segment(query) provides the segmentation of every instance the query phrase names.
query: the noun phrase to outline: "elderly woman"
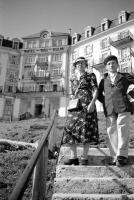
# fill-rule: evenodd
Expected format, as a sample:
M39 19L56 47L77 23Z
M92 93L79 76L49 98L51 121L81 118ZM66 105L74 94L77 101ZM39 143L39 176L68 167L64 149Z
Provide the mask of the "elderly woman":
M98 132L98 122L96 109L95 102L97 98L98 92L98 88L95 74L94 73L90 73L87 71L88 63L87 65L87 61L84 57L80 57L75 61L74 66L74 71L75 73L71 81L72 85L72 94L74 95L75 91L77 90L75 97L79 98L82 104L82 109L73 112L69 112L67 123L65 127L64 135L63 140L63 144L67 143L68 144L70 145L71 155L70 159L65 160L64 163L66 165L79 165L79 160L77 156L77 144L82 144L83 148L83 154L80 160L80 162L83 166L88 164L88 155L89 145L92 144L98 144L99 137Z

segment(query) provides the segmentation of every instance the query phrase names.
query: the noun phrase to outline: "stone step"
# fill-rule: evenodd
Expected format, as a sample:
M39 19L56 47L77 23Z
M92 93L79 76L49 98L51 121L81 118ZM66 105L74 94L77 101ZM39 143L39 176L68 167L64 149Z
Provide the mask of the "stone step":
M100 166L105 165L110 162L110 156L109 149L107 148L89 148L88 155L89 166L90 165L96 165ZM58 161L58 165L63 164L65 159L71 158L70 157L70 150L69 146L65 145L62 145L61 147L59 156ZM134 164L134 149L129 149L129 157L128 164L130 165ZM77 149L78 155L79 158L82 154L82 148L80 145Z
M68 179L69 178L75 178L73 177L82 178L102 178L106 177L106 178L110 177L115 178L133 178L134 176L134 165L129 165L122 167L119 168L119 167L107 165L108 166L72 166L58 165L56 168L56 178L63 178L63 177Z
M134 179L132 178L79 178L75 177L77 178L56 178L54 184L54 193L61 193L62 190L62 193L66 193L70 194L74 193L83 194L120 194L133 194L134 192Z
M56 193L58 194L54 194L52 198L52 200L134 200L134 194L68 194Z

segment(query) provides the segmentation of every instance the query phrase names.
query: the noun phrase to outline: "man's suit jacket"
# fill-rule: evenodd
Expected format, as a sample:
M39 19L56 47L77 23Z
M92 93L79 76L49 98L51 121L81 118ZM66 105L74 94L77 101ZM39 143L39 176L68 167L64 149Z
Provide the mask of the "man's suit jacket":
M131 104L128 98L127 93L127 92L129 85L134 84L134 75L131 75L127 73L122 73L118 72L116 77L114 83L112 84L108 75L109 74L105 74L99 85L99 91L98 100L102 103L103 103L104 110L104 114L107 116L112 114L113 110L116 113L131 112L132 110Z

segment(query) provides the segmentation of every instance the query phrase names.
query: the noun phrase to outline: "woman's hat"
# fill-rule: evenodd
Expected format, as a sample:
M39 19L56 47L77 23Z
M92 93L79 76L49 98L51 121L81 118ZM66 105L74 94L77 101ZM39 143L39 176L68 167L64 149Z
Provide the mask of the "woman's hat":
M84 57L80 57L76 59L73 65L76 66L77 63L80 62L85 62L87 66L87 61Z

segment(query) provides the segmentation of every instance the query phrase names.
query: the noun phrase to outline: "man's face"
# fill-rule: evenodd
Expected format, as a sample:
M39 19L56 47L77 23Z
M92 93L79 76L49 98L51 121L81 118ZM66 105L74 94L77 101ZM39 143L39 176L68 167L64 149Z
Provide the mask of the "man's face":
M109 72L113 73L117 72L118 64L116 61L117 60L111 60L107 62L106 66L106 70Z

